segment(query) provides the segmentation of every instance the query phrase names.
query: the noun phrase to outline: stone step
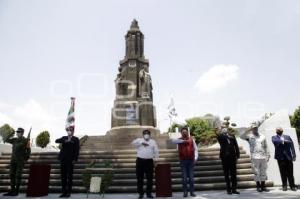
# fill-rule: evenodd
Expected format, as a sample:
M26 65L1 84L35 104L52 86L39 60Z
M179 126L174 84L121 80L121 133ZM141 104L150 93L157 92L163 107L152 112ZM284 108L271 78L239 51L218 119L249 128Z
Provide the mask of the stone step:
M136 151L134 150L124 150L104 151L94 151L96 150L90 151L82 151L81 149L80 153L80 157L82 155L101 155L110 156L121 155L125 156L130 155L128 156L135 155L136 155ZM199 149L199 155L219 155L220 149L216 149ZM175 149L170 149L166 150L159 150L160 155L168 154L171 155L178 155L178 151ZM30 156L41 156L54 155L58 155L59 152L41 152L39 153L35 152L30 154L32 155ZM9 156L12 154L10 153L4 152L6 153L2 153L2 156ZM245 154L247 152L241 148L240 147L240 152L241 154Z
M136 177L135 172L136 150L124 150L102 151L96 146L94 148L83 150L84 146L80 152L79 160L74 167L74 192L85 192L85 190L82 186L82 175L88 164L92 161L96 162L95 168L101 168L104 162L108 160L112 163L114 169L114 178L113 183L108 192L115 193L136 192ZM196 165L194 174L195 178L196 190L225 189L224 177L221 162L219 158L219 148L200 148L199 153L200 158ZM61 192L60 181L60 165L57 159L58 155L58 152L47 152L45 153L32 153L30 158L23 171L23 183L25 184L28 177L29 169L29 164L36 163L45 163L51 165L50 184L50 192ZM181 170L178 158L178 151L175 149L166 149L164 150L160 150L161 161L171 163L171 169L172 185L173 191L182 191L181 184ZM238 160L237 169L239 184L241 188L246 188L255 187L254 176L251 167L250 157L241 147L241 158ZM0 157L0 191L7 191L9 188L9 179L10 153L3 153ZM104 172L93 172L93 175L100 175ZM268 186L272 186L272 182L269 182ZM25 186L20 187L25 190Z
M113 167L134 167L135 165L135 159L130 159L132 160L127 160L121 161L123 160L117 161L112 161L111 163ZM32 164L36 163L34 164L44 163L54 165L59 164L59 161L55 159L43 159L35 160L29 159L25 165ZM216 157L216 158L207 160L209 159L201 159L196 162L196 165L210 165L221 164L221 160L220 160ZM105 162L102 158L102 160L89 160L79 159L79 161L74 165L77 166L87 166L90 162L95 161L97 166L98 165L100 166ZM179 160L177 159L161 159L161 161L165 162L169 162L172 166L175 165L179 165ZM0 165L4 165L6 166L10 164L10 160L8 159L2 160L4 159L0 159ZM245 163L250 162L250 158L242 158L237 161L239 163Z
M203 183L199 184L195 184L195 190L197 191L210 190L223 190L227 187L226 186L224 182L220 183L209 183L205 184ZM109 193L136 193L136 187L135 185L133 186L113 186L109 187L108 192ZM242 182L238 182L238 188L252 188L256 187L256 185L254 181L246 181ZM49 186L49 191L53 193L60 193L61 191L61 187L59 186ZM78 192L82 193L86 192L85 188L81 186L73 186L73 191L74 193L78 193ZM180 184L175 184L177 185L172 185L172 190L175 191L182 191L182 185ZM9 190L10 186L1 185L0 188L0 192L3 192ZM273 186L273 182L267 181L266 184L268 187ZM20 189L23 193L26 189L26 186L21 186ZM155 191L155 185L153 186L154 190L152 191Z
M215 165L213 166L197 166L195 167L195 171L204 172L210 171L221 170L223 166L219 165ZM116 170L113 172L117 174L131 173L135 173L135 168L120 168ZM237 164L237 169L249 169L251 168L251 164L250 163L246 163L244 164ZM55 174L59 174L60 173L60 169L58 168L53 168L52 170L51 168L51 173ZM75 168L74 171L74 173L80 174L84 172L86 170L84 169L79 169ZM4 168L6 169L0 169L0 174L5 174L9 173L9 168ZM172 167L171 171L174 172L179 172L181 171L180 167ZM25 173L29 173L29 171L28 167L26 168L24 168L23 171Z
M194 177L195 183L216 183L225 181L223 176L215 176L213 177ZM131 179L117 179L115 177L112 183L112 186L125 186L129 185L130 186L134 186L137 184L137 180L135 178ZM238 177L237 175L238 181L251 181L255 178L254 177L253 175L239 175ZM50 185L55 186L55 185L59 186L61 185L61 181L58 177L57 179L50 179ZM82 182L81 178L74 178L73 181L74 186L82 186ZM181 178L172 178L172 184L181 184L182 180ZM0 185L9 185L10 181L9 179L0 179ZM27 184L27 180L23 179L22 182L23 185ZM154 178L154 182L155 184L155 180Z
M218 164L206 165L200 165L196 164L194 169L196 170L203 171L207 171L214 170L220 168L222 168L222 165ZM131 164L133 165L130 167L125 167L125 168L121 166L119 167L114 167L114 172L118 173L119 172L135 172L135 164ZM249 168L251 167L251 163L248 162L250 161L244 161L240 160L237 164L237 168ZM80 166L75 164L74 169L75 171L83 170L86 168L85 165ZM178 164L176 165L171 165L171 170L173 171L180 170L180 166ZM56 165L53 165L51 170L60 169L59 164L54 164ZM9 169L9 165L6 166L8 167L2 167L0 170L0 172ZM26 170L27 168L27 171L29 166L30 165L26 164L24 169Z
M110 155L106 154L108 155L93 155L89 157L89 155L79 155L79 159L120 159L136 159L136 154L128 155ZM31 159L58 159L58 155L31 155ZM219 159L219 153L214 153L216 154L199 154L199 159ZM178 155L177 153L175 154L160 154L160 158L167 158L178 159ZM11 156L9 155L4 155L0 157L0 160L6 159L9 160ZM241 152L241 158L249 158L249 154L248 156L244 151L242 154Z
M206 172L200 171L196 171L194 172L194 176L196 177L223 176L223 170L216 170L212 171L204 171ZM136 174L134 173L114 173L114 178L117 179L134 179L136 178ZM236 171L238 175L251 175L253 174L252 169L240 169ZM172 171L172 175L171 173L172 178L181 178L182 175L180 171ZM51 173L50 176L51 179L60 178L60 173ZM80 179L82 178L82 174L76 173L72 175L74 179ZM9 179L9 174L7 173L5 174L0 174L0 179ZM29 177L29 173L25 173L21 176L25 179ZM101 174L103 173L98 173Z

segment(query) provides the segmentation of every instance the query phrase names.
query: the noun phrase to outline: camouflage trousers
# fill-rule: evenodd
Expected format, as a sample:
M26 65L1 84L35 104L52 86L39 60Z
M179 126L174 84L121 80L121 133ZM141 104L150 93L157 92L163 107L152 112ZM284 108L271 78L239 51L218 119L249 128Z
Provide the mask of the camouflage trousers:
M19 191L19 188L21 183L23 167L24 167L24 161L11 161L10 168L10 180L11 190L14 190Z
M266 181L267 179L267 169L268 163L266 159L253 159L251 160L252 162L252 169L254 173L254 180L257 182Z

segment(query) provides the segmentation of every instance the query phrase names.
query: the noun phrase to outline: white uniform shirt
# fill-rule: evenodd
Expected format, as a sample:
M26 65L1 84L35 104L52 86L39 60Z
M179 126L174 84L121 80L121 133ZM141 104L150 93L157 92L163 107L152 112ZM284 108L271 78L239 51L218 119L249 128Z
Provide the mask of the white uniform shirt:
M153 159L157 160L159 157L159 152L157 144L155 140L151 139L150 138L147 142L144 138L136 138L132 143L136 148L137 152L137 156L138 158L147 159ZM143 143L146 143L150 146L144 146Z
M260 133L259 136L256 136L252 134L247 134L245 135L241 135L240 138L248 141L250 148L251 158L254 159L268 159L270 156L269 150L267 144L266 137Z

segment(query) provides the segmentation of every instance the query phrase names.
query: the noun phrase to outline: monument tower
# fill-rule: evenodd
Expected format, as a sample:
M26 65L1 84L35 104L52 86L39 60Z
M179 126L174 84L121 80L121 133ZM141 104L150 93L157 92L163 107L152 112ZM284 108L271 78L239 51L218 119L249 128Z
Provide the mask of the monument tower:
M123 133L130 130L131 133L141 133L141 129L146 128L156 132L160 132L156 127L156 118L155 107L153 104L152 83L151 76L149 72L149 62L144 55L144 34L139 30L138 22L134 19L131 24L130 28L125 36L125 57L120 61L117 76L115 80L116 92L116 97L114 101L114 107L112 108L111 119L111 128L110 133Z
M133 20L130 27L125 36L125 57L121 60L119 64L117 76L115 80L116 95L113 106L111 110L111 129L103 136L90 136L85 144L86 148L89 148L93 150L110 150L133 149L133 147L130 143L136 138L142 136L142 131L147 128L151 133L151 137L155 139L160 149L168 149L176 147L176 145L172 144L169 139L168 133L161 134L157 126L155 106L153 104L153 91L151 76L149 72L149 62L144 55L144 34L140 31L137 20Z

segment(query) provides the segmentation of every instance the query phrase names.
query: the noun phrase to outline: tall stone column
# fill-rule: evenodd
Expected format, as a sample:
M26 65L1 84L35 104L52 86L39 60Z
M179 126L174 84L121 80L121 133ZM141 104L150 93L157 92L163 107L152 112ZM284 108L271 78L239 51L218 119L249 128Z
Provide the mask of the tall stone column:
M109 131L115 134L125 132L124 129L128 132L130 128L135 129L136 132L143 128L149 128L156 132L160 132L156 127L156 117L155 108L153 104L152 81L149 69L149 62L144 55L144 35L140 30L137 20L133 20L129 30L125 36L125 55L124 59L120 61L120 65L118 69L119 72L115 81L116 87L116 97L114 101L114 107L112 108L111 121L111 125L112 129Z

